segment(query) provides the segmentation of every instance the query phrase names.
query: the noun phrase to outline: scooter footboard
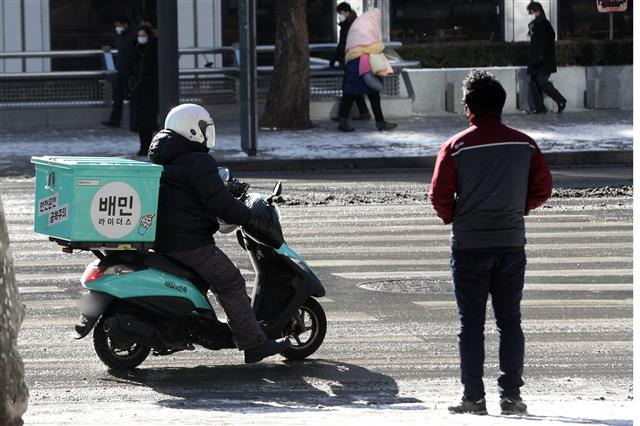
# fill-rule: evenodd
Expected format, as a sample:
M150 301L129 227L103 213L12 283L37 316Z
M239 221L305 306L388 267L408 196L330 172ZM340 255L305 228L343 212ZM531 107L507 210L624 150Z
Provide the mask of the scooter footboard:
M297 310L308 298L312 296L310 289L302 284L302 280L297 276L289 284L276 287L270 287L263 292L260 305L257 306L256 315L257 319L265 322L267 326L265 332L270 339L281 337L282 330Z

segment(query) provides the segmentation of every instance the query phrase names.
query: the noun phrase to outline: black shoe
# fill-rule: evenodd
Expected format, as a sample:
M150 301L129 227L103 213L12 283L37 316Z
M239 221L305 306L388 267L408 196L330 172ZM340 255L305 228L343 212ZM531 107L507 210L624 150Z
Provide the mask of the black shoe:
M338 122L340 121L340 118L337 116L333 117L331 117L331 121Z
M388 122L383 120L383 121L376 122L376 126L379 131L386 131L395 129L398 125L395 123Z
M504 397L500 400L501 414L503 415L527 415L527 405L520 398Z
M120 127L120 123L119 122L109 121L102 121L101 124L102 124L109 127L118 128Z
M529 114L544 114L547 112L546 108L542 109L537 109L527 110L526 113Z
M257 347L245 350L244 353L245 359L245 363L250 364L256 363L267 357L280 353L287 349L290 345L289 339L285 338L275 340L268 340L261 345Z
M137 152L136 155L139 156L147 157L148 155L148 151L143 151L141 150Z
M558 106L558 108L557 113L561 113L565 110L566 106L566 100L564 101L562 101L557 104Z
M364 112L366 113L362 113L357 117L353 118L354 121L367 121L371 119L371 116L369 112Z
M465 398L463 398L460 404L456 406L452 406L448 407L449 412L453 414L462 414L487 415L486 402L484 398L482 398L474 402Z
M350 126L348 121L349 120L340 118L340 123L337 128L337 130L344 132L352 132L356 130Z

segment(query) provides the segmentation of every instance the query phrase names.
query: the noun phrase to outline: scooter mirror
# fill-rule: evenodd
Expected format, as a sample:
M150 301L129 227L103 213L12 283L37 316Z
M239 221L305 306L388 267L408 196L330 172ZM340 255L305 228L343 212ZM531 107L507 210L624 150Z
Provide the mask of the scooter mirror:
M273 196L276 197L280 196L282 192L282 185L280 181L278 181L275 186L273 190Z
M218 167L218 173L220 177L223 182L227 182L231 181L231 173L229 169L225 167Z

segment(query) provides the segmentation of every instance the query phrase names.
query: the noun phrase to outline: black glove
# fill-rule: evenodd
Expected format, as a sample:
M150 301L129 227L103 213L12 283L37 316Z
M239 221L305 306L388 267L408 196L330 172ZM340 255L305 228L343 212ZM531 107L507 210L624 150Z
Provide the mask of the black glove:
M245 202L250 211L250 220L242 227L247 233L262 243L277 249L284 243L284 239L280 225L275 219L272 211L272 207L268 205L265 201L257 197L250 197Z

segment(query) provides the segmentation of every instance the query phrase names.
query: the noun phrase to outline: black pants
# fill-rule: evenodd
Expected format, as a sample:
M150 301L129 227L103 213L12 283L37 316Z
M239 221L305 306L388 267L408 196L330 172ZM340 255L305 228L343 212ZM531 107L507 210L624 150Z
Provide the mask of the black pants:
M228 323L233 333L233 337L238 349L243 350L256 347L264 343L267 339L256 318L246 288L246 283L239 270L215 244L209 244L205 246L190 250L165 253L165 255L189 267L198 273L209 285L211 290L217 297L228 318Z
M109 121L113 123L119 123L121 122L123 106L123 101L127 94L127 83L128 79L126 74L119 71L113 85L113 100L111 113Z
M368 109L363 96L360 95L355 97L355 102L359 111L360 116L368 113ZM344 88L347 73L346 72L346 68L345 66L345 70L342 83L342 88ZM349 112L346 114L349 114L350 110Z
M144 156L148 155L149 148L153 138L154 130L150 130L144 129L146 130L139 130L140 150L139 148L138 155L144 155Z
M530 92L532 96L533 106L536 110L544 110L544 100L543 93L546 94L554 100L558 104L567 101L562 95L553 85L549 80L550 74L540 74L530 76Z
M343 119L348 119L350 111L354 101L356 101L358 97L364 102L361 96L347 94L343 93L338 116ZM382 112L381 105L380 95L377 91L367 95L369 99L371 106L376 122L384 121L384 117Z
M520 397L520 388L524 383L522 379L523 372L525 339L521 328L520 302L522 298L526 259L524 248L520 249L495 249L479 251L465 250L452 250L451 263L454 288L460 322L459 341L461 380L464 386L464 397L474 401L484 397L483 371L484 359L484 329L487 298L491 295L499 336L499 358L500 374L498 381L500 397Z

